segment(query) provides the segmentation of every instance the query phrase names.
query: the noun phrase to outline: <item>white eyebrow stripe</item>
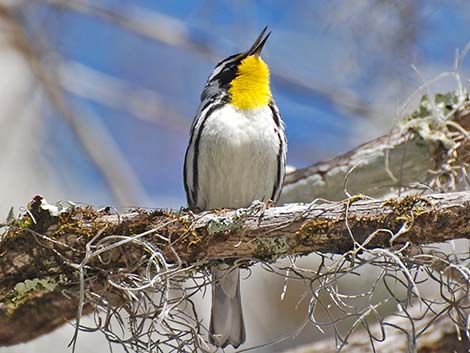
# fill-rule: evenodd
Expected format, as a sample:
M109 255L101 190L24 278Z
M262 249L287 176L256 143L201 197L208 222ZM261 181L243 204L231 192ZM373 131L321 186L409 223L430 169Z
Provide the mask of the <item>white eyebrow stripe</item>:
M224 59L217 64L212 73L208 78L206 83L210 82L214 77L226 68L226 67L234 62L239 59L241 55L243 55L241 52L240 54L236 54Z
M218 65L212 73L207 80L208 83L210 81L224 69L226 65Z

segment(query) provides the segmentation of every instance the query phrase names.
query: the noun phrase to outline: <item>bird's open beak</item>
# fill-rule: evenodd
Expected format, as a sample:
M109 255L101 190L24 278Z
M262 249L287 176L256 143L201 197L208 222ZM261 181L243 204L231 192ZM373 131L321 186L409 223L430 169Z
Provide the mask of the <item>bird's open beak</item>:
M247 52L248 55L253 55L257 57L259 57L264 46L271 33L271 31L266 34L267 30L268 30L268 26L266 26L257 38L251 47Z

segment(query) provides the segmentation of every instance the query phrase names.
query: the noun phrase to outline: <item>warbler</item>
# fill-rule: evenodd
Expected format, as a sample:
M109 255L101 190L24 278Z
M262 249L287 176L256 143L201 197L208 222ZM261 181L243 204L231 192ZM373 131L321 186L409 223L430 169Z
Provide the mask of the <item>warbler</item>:
M238 208L247 207L255 200L276 202L280 194L285 172L287 142L284 123L271 93L269 68L259 55L271 33L265 27L248 51L230 56L218 63L208 79L201 95L201 102L191 127L189 144L186 151L184 166L184 183L188 204L191 209L204 210L219 208ZM245 330L241 303L239 269L222 264L211 268L212 282L212 304L209 339L212 344L218 347L226 347L229 343L236 348L245 341Z

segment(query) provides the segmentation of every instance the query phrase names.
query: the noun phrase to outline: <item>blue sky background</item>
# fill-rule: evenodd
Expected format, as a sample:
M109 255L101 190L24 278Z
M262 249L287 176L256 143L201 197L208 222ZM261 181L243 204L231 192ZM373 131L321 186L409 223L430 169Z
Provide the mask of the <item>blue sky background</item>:
M46 34L51 49L56 51L65 65L78 63L125 83L136 89L153 92L166 109L155 117L155 121L139 119L118 107L74 94L69 95L70 103L84 111L89 111L106 126L149 197L145 206L176 207L185 203L181 177L181 168L190 124L199 102L199 95L207 77L218 60L248 48L263 27L268 24L273 33L264 51L264 57L273 72L272 90L287 124L289 143L288 163L300 168L345 151L385 132L394 124L394 108L422 83L411 68L412 64L420 68L424 77L429 78L441 71L452 69L456 49L462 49L470 39L470 3L465 1L448 1L443 6L441 1L237 1L108 1L83 2L102 10L148 22L158 30L162 18L170 23L196 50L182 46L169 45L132 32L94 14L38 3L29 7L28 20L32 37L40 29ZM109 191L101 172L90 160L71 130L53 110L45 109L48 119L46 159L58 168L60 178L72 197L100 195L84 202L118 202ZM346 107L351 98L358 109ZM78 75L74 78L79 82L87 79ZM308 86L299 88L298 81Z

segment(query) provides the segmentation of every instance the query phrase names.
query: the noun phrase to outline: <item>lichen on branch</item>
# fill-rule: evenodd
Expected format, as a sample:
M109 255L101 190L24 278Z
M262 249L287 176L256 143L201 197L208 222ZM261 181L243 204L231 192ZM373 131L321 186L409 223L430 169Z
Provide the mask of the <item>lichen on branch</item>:
M133 293L145 293L138 290L153 288L161 297L177 282L194 275L196 270L203 274L206 268L218 261L234 262L246 266L257 261L274 261L280 257L301 255L316 252L344 254L350 252L356 253L364 249L387 248L410 243L421 245L458 238L470 238L470 192L420 196L406 196L398 199L382 200L358 198L332 204L293 204L277 207L265 207L259 202L244 210L221 210L196 214L182 210L176 212L135 210L125 214L112 214L111 209L95 210L90 207L67 206L55 213L42 197L38 196L29 204L27 212L5 228L0 243L2 254L0 261L0 345L14 344L34 337L63 323L74 316L79 305L86 303L85 312L90 310L90 301L96 306L129 305L129 289ZM14 335L14 329L20 323L27 326L28 335ZM67 311L50 312L49 308L65 301ZM33 309L26 324L21 313ZM47 306L39 305L45 301L49 302Z

